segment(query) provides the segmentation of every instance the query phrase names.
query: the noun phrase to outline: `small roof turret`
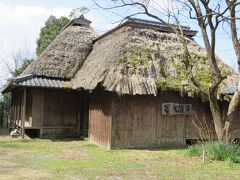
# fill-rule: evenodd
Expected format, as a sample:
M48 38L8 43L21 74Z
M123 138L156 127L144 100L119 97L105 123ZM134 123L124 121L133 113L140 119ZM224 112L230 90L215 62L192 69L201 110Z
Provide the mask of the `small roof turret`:
M93 22L87 19L82 15L80 17L72 20L73 22L72 21L73 24L72 25L82 26L86 27L90 27L90 24Z

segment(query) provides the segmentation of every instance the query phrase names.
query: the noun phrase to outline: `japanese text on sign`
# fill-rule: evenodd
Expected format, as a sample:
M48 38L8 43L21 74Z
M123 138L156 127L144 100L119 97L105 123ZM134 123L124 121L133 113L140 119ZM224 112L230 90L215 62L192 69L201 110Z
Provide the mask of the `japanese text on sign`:
M182 115L190 114L192 111L192 104L186 104L170 103L163 103L162 106L162 115L179 115L184 114Z

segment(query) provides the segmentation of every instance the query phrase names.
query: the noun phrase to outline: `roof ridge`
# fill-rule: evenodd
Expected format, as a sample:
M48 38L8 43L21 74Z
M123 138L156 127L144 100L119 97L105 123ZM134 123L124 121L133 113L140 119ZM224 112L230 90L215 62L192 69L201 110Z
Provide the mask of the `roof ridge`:
M101 39L123 27L128 26L143 28L152 29L152 30L156 30L167 33L175 33L167 26L160 22L143 19L133 18L129 18L128 16L127 20L115 27L111 29L105 33L101 35L94 39L94 43L95 42ZM189 29L191 28L186 26L181 26L183 31L183 34L187 37L193 38L197 33L197 31ZM176 27L178 26L176 25L175 25ZM173 25L175 24L170 24Z
M165 24L159 21L148 20L146 19L137 18L127 17L128 20L127 21L133 22L137 22L146 24L150 24L158 26L166 26ZM189 26L182 26L181 24L181 28L186 29L184 30L189 30L194 31L192 30L191 30ZM178 27L178 26L174 24L169 23L167 23L176 27Z

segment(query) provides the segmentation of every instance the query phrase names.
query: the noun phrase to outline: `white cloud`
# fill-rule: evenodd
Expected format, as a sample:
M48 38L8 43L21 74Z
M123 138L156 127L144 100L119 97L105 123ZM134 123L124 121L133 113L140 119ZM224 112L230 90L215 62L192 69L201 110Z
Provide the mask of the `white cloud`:
M2 51L7 49L18 48L22 47L26 40L29 44L32 51L35 49L35 44L36 39L39 35L40 29L44 24L44 23L50 15L54 15L58 17L63 16L68 16L72 8L65 7L67 8L60 7L50 8L42 6L30 6L16 5L14 6L2 3L0 3L0 10L1 14L0 19L0 23L2 28L0 30L0 50L2 47ZM110 23L108 19L103 16L92 11L91 11L85 16L93 21L92 26L98 30L105 31L113 27L114 25Z
M20 5L12 6L6 4L0 3L0 10L1 14L0 19L0 23L2 28L0 30L0 39L5 42L6 41L15 41L16 44L20 44L27 39L28 40L32 41L32 38L36 38L38 35L40 31L40 29L43 25L47 18L52 14L56 16L64 16L68 15L71 10L71 9L67 8L63 8L57 7L52 9L44 7L36 6L24 6Z
M34 53L36 46L36 40L39 34L41 28L48 17L52 14L58 17L63 16L67 16L71 10L71 8L61 8L63 7L50 8L38 6L29 6L15 5L11 5L0 3L0 13L1 11L0 20L1 27L0 30L0 87L5 81L5 79L10 76L8 75L4 61L11 61L11 55L12 51L16 50L16 51L25 49L27 44L28 51Z
M11 5L4 3L0 3L0 13L1 11L0 20L1 27L0 30L0 87L5 83L5 79L10 76L7 72L5 64L2 60L4 57L5 61L11 61L11 55L13 51L17 51L26 49L27 44L27 51L33 54L36 48L36 40L39 36L40 30L44 23L51 14L58 17L63 16L68 16L73 7L57 7L33 6L21 5L17 4L15 5ZM95 11L91 11L85 16L93 21L92 26L94 28L100 33L101 33L113 27L114 25L110 23L108 19L99 13L93 12Z
M36 18L43 20L51 14L55 15L56 16L67 16L71 10L72 9L59 7L54 8L50 8L39 6L23 6L21 5L11 6L7 4L0 3L0 7L1 13L0 22L3 23L9 23L9 21L13 20L13 22L14 22L21 25L25 25L29 20L31 21L36 20Z

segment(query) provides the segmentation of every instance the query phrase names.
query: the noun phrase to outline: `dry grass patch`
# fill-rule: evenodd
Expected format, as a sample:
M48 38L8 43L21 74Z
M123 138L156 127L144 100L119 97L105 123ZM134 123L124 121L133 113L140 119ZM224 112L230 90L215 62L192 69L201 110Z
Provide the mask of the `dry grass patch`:
M95 159L91 157L84 148L80 147L78 148L66 149L65 151L58 154L57 156L59 159L72 160L93 160Z

